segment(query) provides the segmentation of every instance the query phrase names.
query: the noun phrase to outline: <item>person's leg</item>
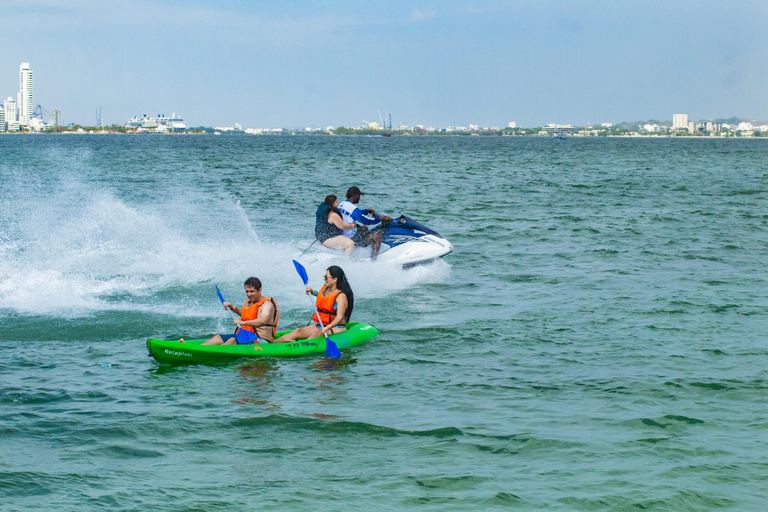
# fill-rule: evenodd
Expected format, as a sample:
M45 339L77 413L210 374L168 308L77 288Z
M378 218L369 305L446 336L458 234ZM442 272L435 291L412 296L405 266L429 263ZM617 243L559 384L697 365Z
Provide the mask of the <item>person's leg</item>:
M370 238L369 232L361 226L353 236L351 239L355 247L366 247L370 245L369 236Z
M381 247L382 241L382 233L379 231L372 233L368 236L368 240L372 245L371 256L371 260L375 261L379 253Z
M285 343L294 341L302 339L306 339L319 336L321 335L319 330L315 324L304 327L295 329L291 332L275 340L271 343Z
M323 245L329 248L336 249L343 249L346 257L350 257L355 249L355 244L348 236L340 235L329 239L324 242L323 241Z
M215 335L210 339L202 343L201 345L215 345L232 344L236 341L234 337L230 337L225 341L221 335Z

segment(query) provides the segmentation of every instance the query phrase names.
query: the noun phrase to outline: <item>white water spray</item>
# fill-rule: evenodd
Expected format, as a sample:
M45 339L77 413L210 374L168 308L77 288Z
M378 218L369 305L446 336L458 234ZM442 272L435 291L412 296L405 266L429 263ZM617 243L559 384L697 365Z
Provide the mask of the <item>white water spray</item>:
M205 316L218 311L213 285L218 283L231 302L243 300L242 283L249 276L258 276L265 285L264 293L279 298L282 305L301 307L306 304L303 287L290 261L299 251L292 241L261 241L238 202L230 197L218 197L185 189L161 202L142 203L125 201L116 191L73 180L51 187L22 181L4 192L3 223L0 229L0 308L26 314L72 317L107 310L141 310L180 315ZM376 298L400 292L418 283L441 281L450 267L444 262L407 270L384 264L341 260L338 264L344 268L358 298ZM306 264L311 286L320 287L327 263Z

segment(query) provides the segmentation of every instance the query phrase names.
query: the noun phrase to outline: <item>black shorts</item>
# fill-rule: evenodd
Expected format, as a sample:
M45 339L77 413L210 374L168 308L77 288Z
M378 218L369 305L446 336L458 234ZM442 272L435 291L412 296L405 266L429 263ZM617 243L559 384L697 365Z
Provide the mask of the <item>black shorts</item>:
M355 246L361 247L365 247L372 244L368 239L369 232L368 230L364 230L358 227L356 233L352 236L351 240L354 242Z

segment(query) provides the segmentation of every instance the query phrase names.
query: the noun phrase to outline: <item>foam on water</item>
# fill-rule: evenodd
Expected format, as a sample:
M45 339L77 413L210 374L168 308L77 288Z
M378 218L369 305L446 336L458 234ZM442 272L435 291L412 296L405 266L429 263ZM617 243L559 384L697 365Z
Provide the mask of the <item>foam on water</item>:
M242 297L242 283L247 276L256 275L266 284L265 293L281 297L282 304L306 304L302 285L291 262L298 255L295 242L288 240L262 241L253 228L239 202L230 196L217 196L181 186L161 202L128 203L119 190L89 183L68 172L47 183L18 177L3 193L2 198L10 207L5 209L0 238L0 308L23 314L42 314L72 317L103 310L157 310L180 315L207 315L216 304L214 294L202 300L180 303L183 297L163 292L179 288L185 293L196 292L218 283L234 303ZM378 297L423 282L439 280L447 273L448 264L442 263L406 271L394 266L341 260L357 296ZM326 264L306 264L311 286L319 288Z
M340 256L336 262L317 261L303 265L307 270L310 280L310 286L317 289L322 283L322 277L327 267L333 264L341 266L344 270L356 296L370 298L379 298L399 291L421 283L440 283L449 275L450 266L445 260L439 260L430 264L404 269L397 265L388 263L378 263L362 260L346 260ZM292 272L290 276L291 285L296 287L300 280L291 266ZM298 291L301 292L302 287L298 285Z

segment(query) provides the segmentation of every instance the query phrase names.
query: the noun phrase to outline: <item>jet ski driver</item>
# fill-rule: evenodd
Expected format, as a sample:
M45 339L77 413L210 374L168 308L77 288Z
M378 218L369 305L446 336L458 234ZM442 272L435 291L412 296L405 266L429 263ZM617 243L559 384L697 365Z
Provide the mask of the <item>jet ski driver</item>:
M365 247L372 244L371 260L375 260L380 250L382 239L382 235L381 231L369 233L367 226L377 225L381 222L387 223L391 222L391 218L385 215L377 216L373 209L361 210L356 206L363 194L357 186L351 186L346 193L346 200L342 202L338 205L338 209L341 213L343 222L349 224L359 223L362 226L342 230L342 234L352 240L356 246ZM363 215L365 213L375 218L371 219Z

